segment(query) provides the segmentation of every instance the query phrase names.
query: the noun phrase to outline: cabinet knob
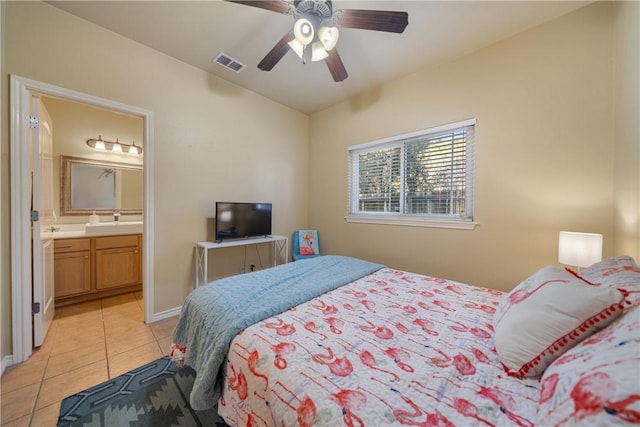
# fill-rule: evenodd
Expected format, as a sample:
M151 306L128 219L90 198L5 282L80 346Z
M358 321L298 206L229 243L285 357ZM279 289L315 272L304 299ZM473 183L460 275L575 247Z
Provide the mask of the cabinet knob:
M86 259L87 259L90 257L88 256L83 257Z

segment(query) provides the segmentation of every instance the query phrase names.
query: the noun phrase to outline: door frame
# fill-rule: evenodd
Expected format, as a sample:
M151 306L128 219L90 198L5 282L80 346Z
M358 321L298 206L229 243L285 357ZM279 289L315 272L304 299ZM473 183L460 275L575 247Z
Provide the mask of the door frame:
M35 94L62 99L143 118L143 198L143 280L144 320L146 324L153 321L154 294L153 259L154 254L153 169L153 112L148 110L80 92L11 74L10 79L10 137L11 193L11 242L12 342L12 364L23 362L31 355L33 343L32 333L31 248L30 191L29 131L30 95Z

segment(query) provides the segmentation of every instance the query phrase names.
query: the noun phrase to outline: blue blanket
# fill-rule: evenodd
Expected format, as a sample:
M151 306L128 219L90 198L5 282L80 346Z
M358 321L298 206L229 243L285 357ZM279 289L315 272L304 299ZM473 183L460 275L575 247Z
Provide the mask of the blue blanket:
M181 315L172 341L187 348L185 363L193 368L197 373L190 399L191 407L196 410L204 410L214 406L221 394L220 368L225 359L231 342L238 332L255 323L282 312L332 290L379 270L382 265L343 256L321 256L251 273L225 278L198 288L189 294L182 308Z

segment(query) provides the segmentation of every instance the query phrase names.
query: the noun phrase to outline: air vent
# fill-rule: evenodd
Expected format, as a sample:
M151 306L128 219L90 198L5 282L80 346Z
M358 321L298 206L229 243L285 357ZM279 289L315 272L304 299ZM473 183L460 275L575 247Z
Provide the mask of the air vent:
M221 52L212 60L216 63L236 73L238 73L244 69L245 65L231 57L222 52Z

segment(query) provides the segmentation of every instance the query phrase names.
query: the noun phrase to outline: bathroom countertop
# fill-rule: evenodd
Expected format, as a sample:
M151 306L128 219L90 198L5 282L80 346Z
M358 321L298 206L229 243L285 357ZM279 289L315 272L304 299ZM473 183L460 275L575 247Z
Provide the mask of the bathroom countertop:
M87 237L85 230L80 230L82 231L56 231L52 233L54 239L73 238Z
M49 238L58 239L74 238L93 237L128 234L140 234L143 230L143 221L123 221L118 223L110 222L112 223L84 224L60 224L56 225L56 231L52 232L49 231L41 233L41 238L45 239Z

